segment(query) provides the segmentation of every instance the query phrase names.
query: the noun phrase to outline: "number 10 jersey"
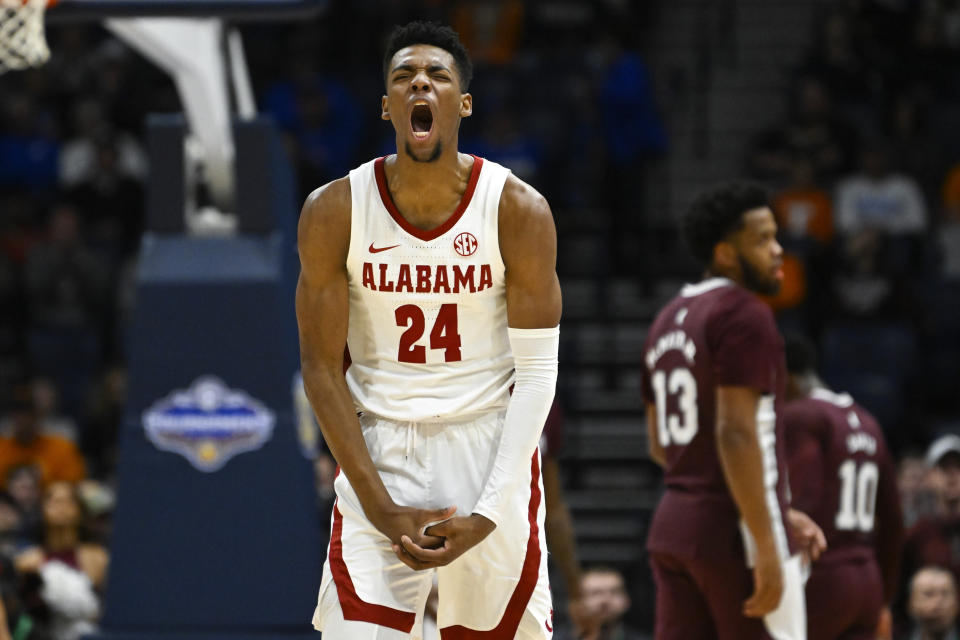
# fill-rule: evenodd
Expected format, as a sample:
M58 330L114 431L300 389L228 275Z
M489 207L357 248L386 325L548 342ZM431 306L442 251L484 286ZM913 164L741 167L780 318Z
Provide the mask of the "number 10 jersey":
M351 362L345 377L358 409L400 422L437 422L463 419L506 408L513 379L513 359L507 335L505 269L499 249L498 225L500 197L509 171L498 164L475 157L468 184L458 207L442 225L429 231L412 226L398 211L388 190L383 158L368 162L349 173L352 196L351 233L346 265L349 285L348 346Z

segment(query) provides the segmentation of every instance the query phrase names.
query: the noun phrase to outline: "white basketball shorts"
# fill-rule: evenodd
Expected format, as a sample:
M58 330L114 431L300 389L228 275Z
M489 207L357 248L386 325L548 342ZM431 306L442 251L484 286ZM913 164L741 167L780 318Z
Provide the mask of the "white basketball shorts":
M390 541L367 521L356 494L343 473L335 481L336 500L332 515L331 538L313 623L326 640L395 640L422 637L423 610L436 570L439 590L437 622L442 640L482 640L545 639L552 637L552 607L547 574L547 556L543 526L545 511L538 450L532 459L502 521L488 537L448 565L435 570L415 571L403 564L392 551ZM369 452L392 499L399 504L433 509L457 505L457 516L468 516L478 499L494 459L503 423L503 411L466 422L444 423L399 423L368 415L360 416L361 427Z

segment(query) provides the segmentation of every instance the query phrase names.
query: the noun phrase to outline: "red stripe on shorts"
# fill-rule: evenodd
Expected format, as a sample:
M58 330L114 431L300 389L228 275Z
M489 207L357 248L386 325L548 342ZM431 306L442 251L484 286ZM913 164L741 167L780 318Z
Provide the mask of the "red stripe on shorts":
M525 557L519 581L508 603L504 614L499 624L493 629L486 631L478 631L459 625L444 628L440 630L442 640L501 640L515 637L523 614L537 584L541 557L537 517L541 496L539 485L539 477L540 473L538 456L536 451L532 457L531 476L531 494L528 513L530 529Z
M333 510L333 522L329 552L330 568L337 590L338 596L344 619L354 621L367 622L409 633L412 629L415 621L415 613L404 611L381 605L366 602L358 596L342 554L342 515L335 503Z

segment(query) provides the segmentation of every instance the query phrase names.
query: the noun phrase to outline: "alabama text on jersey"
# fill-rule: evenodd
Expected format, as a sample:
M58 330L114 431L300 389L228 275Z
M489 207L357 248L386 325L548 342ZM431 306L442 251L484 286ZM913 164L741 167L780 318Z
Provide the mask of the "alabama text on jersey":
M507 336L504 266L499 249L498 220L500 198L509 170L495 163L475 157L468 185L459 205L447 221L429 232L413 226L404 219L394 205L386 183L383 157L363 165L349 173L352 195L351 236L347 260L350 299L348 341L351 363L345 378L359 410L394 420L418 422L461 419L506 407L513 376L513 360Z

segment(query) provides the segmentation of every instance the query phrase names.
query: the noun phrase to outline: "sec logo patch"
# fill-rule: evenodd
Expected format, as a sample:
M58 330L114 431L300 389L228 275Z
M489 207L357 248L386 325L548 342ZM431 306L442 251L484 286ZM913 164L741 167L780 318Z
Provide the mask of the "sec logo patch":
M478 242L474 235L468 232L464 232L457 235L453 242L455 251L461 256L467 257L475 253L478 247Z

